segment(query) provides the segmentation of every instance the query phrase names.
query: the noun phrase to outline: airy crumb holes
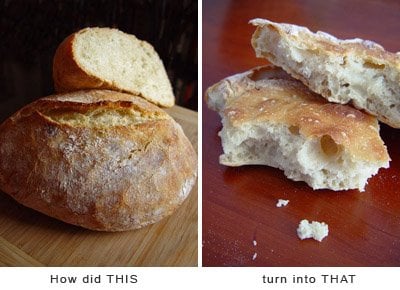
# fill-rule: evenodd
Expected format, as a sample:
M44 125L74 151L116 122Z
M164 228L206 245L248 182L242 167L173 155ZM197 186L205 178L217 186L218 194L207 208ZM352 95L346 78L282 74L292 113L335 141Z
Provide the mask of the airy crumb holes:
M332 138L331 136L327 135L323 135L321 138L320 143L322 151L328 156L332 156L336 155L339 151L339 147L336 143Z

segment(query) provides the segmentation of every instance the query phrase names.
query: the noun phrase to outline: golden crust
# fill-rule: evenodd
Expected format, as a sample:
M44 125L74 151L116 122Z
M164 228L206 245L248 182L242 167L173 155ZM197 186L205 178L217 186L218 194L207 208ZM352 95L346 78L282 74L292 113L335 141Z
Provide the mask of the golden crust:
M92 75L88 74L79 66L74 58L73 48L73 42L75 38L76 34L71 34L60 44L55 53L53 60L53 79L56 92L61 93L71 91L71 88L90 89L106 89L107 87L101 79Z
M232 126L240 126L245 123L253 123L270 122L284 124L293 132L301 134L307 138L330 136L337 145L341 146L355 158L372 162L390 160L387 151L379 135L379 126L376 118L347 105L333 104L329 102L308 90L302 83L292 78L279 68L271 66L263 66L223 80L212 87L207 92L207 99L212 94L221 89L226 95L226 102L221 113Z
M139 228L158 221L173 212L186 198L195 182L197 167L196 154L181 128L176 122L160 109L137 97L110 91L83 91L70 94L58 95L43 98L23 108L0 125L0 188L22 204L69 223L95 230L120 231ZM114 120L106 127L104 120Z

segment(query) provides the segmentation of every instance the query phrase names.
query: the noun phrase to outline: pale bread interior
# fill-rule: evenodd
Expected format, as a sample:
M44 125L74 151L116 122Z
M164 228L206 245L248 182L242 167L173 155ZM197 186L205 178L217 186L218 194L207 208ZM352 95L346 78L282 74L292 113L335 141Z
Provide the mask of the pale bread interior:
M139 40L135 36L126 34L116 29L102 28L91 28L83 30L76 34L73 44L74 57L79 66L89 74L103 80L124 91L138 94L152 102L164 106L169 107L174 104L174 98L171 85L162 62L154 49L149 43Z
M238 127L231 127L227 121L223 120L223 128L219 134L221 138L224 154L220 156L220 163L229 166L254 165L266 165L281 169L288 178L297 181L304 181L314 189L325 189L340 190L357 189L363 192L368 179L377 173L380 167L386 164L367 162L354 158L334 142L331 137L325 135L320 138L307 138L297 133L296 129L285 125L272 123L244 124Z

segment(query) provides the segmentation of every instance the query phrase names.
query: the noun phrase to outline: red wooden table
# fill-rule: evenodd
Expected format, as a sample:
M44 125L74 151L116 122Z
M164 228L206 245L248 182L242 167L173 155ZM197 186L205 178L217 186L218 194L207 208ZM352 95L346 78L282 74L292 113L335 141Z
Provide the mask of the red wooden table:
M370 180L365 192L361 193L355 190L340 192L325 190L314 191L304 183L288 180L280 170L264 166L247 166L231 168L220 165L217 160L222 151L220 140L217 134L221 128L220 117L203 103L203 251L202 264L206 266L400 266L400 131L381 125L381 135L387 146L392 160L389 169L382 170ZM247 23L251 18L261 17L274 21L291 23L308 26L312 31L321 30L331 33L340 38L351 38L358 37L378 42L390 51L400 51L400 1L353 0L349 1L322 1L316 0L294 1L249 1L245 0L227 1L205 0L203 4L203 90L225 77L265 63L263 59L257 59L250 44L253 27ZM298 223L305 218L310 220L323 221L329 225L330 235L320 243L313 240L299 240L296 234ZM277 208L276 203L279 198L290 200L288 207Z

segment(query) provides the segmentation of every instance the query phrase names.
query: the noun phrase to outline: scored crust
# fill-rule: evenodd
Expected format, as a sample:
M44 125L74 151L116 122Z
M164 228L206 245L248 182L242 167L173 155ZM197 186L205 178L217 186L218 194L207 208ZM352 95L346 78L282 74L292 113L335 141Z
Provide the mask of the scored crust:
M252 44L256 53L257 57L263 57L275 65L281 67L295 78L300 80L308 87L330 101L343 104L350 103L356 107L376 116L381 121L395 128L400 128L400 54L388 52L381 46L373 41L358 39L341 40L325 32L312 33L308 28L284 23L276 23L263 19L254 19L249 22L257 27L252 37Z
M96 28L86 28L70 35L60 44L56 51L53 62L53 78L56 92L60 93L86 89L109 89L138 95L153 103L162 107L173 107L175 100L171 85L163 64L157 53L149 43L138 39L134 36L115 29L94 27ZM94 70L88 66L83 54L88 55L97 63L109 63L109 67ZM117 49L127 60L123 61L116 56ZM86 52L88 45L104 53L90 51ZM115 46L117 42L123 42L125 46ZM124 75L125 71L132 72ZM106 77L105 70L109 70ZM135 66L134 71L130 66Z
M7 193L24 205L66 222L94 230L119 231L135 229L156 222L169 215L185 200L196 180L197 160L195 151L179 125L162 110L138 97L112 91L103 90L99 91L82 91L42 98L23 108L0 125L0 189Z

